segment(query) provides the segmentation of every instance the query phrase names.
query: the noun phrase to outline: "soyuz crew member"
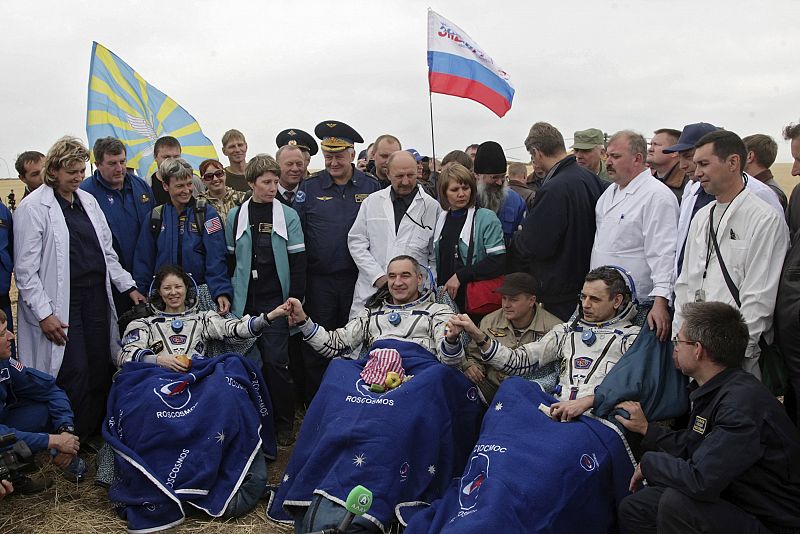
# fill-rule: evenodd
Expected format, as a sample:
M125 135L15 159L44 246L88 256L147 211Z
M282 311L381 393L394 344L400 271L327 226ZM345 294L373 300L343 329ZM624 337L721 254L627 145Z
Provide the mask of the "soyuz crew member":
M182 158L169 158L160 165L159 172L170 197L170 202L156 208L152 211L148 222L141 227L134 261L134 277L138 286L144 291L148 291L155 272L165 265L179 265L192 276L198 285L207 284L211 297L217 302L221 315L230 310L230 297L233 293L225 262L226 247L223 224L216 210L207 203L198 204L192 195L192 184L193 174L191 165Z
M152 189L140 178L126 171L126 149L121 141L111 136L97 139L94 145L93 152L97 169L93 175L82 182L80 188L93 196L106 217L112 236L113 247L123 268L130 273L133 269L133 259L140 228L144 225L150 212L155 206ZM121 315L131 308L132 302L129 298L112 288L117 316Z
M299 327L307 344L326 358L345 357L382 339L397 339L418 344L432 354L442 363L449 366L460 366L464 360L464 350L461 339L453 329L448 330L448 322L455 318L452 309L444 304L436 303L436 291L430 288L423 294L421 290L424 278L423 269L417 260L410 256L402 255L394 258L389 262L386 274L388 281L389 297L369 308L364 308L360 314L344 326L335 330L327 330L308 316L299 300L291 298L270 312L270 316L285 315Z
M268 312L291 297L304 298L306 279L306 258L303 234L297 213L290 207L275 200L281 168L271 156L260 155L251 159L245 170L245 177L253 192L252 197L230 212L226 227L228 251L235 256L233 312L239 316L244 314L255 315ZM273 406L277 441L282 446L291 445L294 416L294 406L292 376L289 370L288 342L289 330L287 321L283 316L273 319L256 343Z
M450 321L452 331L457 334L463 328L479 348L481 361L507 375L523 376L553 361L563 361L555 396L560 400L550 406L550 414L554 419L565 421L574 419L593 407L595 390L610 370L633 344L641 328L632 323L637 313L635 298L619 270L608 265L590 271L586 276L580 296L579 313L577 319L556 326L540 339L514 349L507 347L479 329L466 314L454 316Z
M310 163L311 157L317 154L319 149L317 143L312 136L303 130L290 128L279 133L276 138L276 143L279 149L285 146L295 146L302 151L304 160L304 165L302 177L304 179L308 178L308 167Z
M355 220L362 202L370 194L380 189L378 182L355 168L353 162L355 157L354 142L364 143L362 138L352 127L337 121L323 121L315 129L325 159L325 169L317 175L302 182L293 205L300 217L305 238L308 263L307 268L306 307L322 327L335 329L347 323L358 271L347 247L347 234ZM306 402L310 402L316 392L328 362L304 346L304 361L306 385Z

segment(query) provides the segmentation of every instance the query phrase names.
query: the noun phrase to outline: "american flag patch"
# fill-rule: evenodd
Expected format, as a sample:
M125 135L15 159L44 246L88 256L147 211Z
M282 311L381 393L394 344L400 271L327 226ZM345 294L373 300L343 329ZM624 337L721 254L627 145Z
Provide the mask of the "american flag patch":
M404 380L405 374L402 365L402 360L398 350L386 348L384 349L374 349L369 354L368 361L365 366L360 375L366 384L385 384L387 373L391 371L398 373L400 380Z
M218 231L222 230L222 225L219 217L214 217L204 223L205 228L208 234L212 234Z
M24 370L25 366L20 362L14 358L10 358L9 361L10 365L20 372Z

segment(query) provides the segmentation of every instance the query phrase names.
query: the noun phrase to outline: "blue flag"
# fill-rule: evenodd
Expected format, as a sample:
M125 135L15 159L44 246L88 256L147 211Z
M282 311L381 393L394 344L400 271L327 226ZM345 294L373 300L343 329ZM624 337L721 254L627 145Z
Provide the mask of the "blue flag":
M127 64L101 44L93 42L88 91L87 112L87 134L90 148L98 138L112 136L122 141L126 148L127 165L136 169L140 177L148 176L157 170L153 155L154 142L160 137L169 136L176 137L182 147L182 155L196 170L203 160L218 157L213 145L203 133L197 121L171 98L152 86Z

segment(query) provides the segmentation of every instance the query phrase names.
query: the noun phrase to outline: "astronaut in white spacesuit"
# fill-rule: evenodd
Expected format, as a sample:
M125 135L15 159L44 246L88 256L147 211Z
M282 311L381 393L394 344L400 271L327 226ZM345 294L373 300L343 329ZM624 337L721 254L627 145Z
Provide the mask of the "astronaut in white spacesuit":
M191 358L204 358L209 339L222 340L228 339L239 340L257 337L277 315L272 312L254 317L246 316L240 319L225 319L214 311L197 311L193 296L188 296L189 306L187 310L187 296L195 284L181 267L169 265L157 272L153 285L155 292L151 297L151 308L155 315L133 320L128 324L117 359L118 368L128 361L138 361L154 363L178 372L187 372L190 366L181 356Z
M436 302L434 289L423 290L423 269L415 259L409 256L398 256L391 260L387 268L389 298L366 308L342 328L329 332L308 317L297 299L291 298L270 313L270 320L280 315L288 315L290 323L299 327L305 341L321 355L330 358L358 354L362 346L368 347L380 339L394 339L417 343L439 359L442 363L452 366L459 366L464 358L464 350L459 335L447 331L448 322L454 315L450 307Z
M587 274L581 293L578 314L574 321L557 325L538 341L525 344L516 349L505 347L480 330L467 315L457 315L450 320L452 331L465 330L478 346L483 362L508 375L526 375L538 367L557 360L561 360L561 369L555 395L560 400L549 408L553 418L565 421L578 417L593 406L595 389L634 342L641 328L633 324L637 311L633 280L623 271L617 267L604 266L595 269Z

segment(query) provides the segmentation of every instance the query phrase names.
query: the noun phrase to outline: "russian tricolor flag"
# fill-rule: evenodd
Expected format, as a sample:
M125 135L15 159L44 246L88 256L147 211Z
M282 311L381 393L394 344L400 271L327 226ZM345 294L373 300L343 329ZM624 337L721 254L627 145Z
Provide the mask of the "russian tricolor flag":
M428 59L430 91L469 99L479 102L501 117L511 108L513 97L515 92L510 82L508 74L503 70L460 28L434 11L428 10Z

